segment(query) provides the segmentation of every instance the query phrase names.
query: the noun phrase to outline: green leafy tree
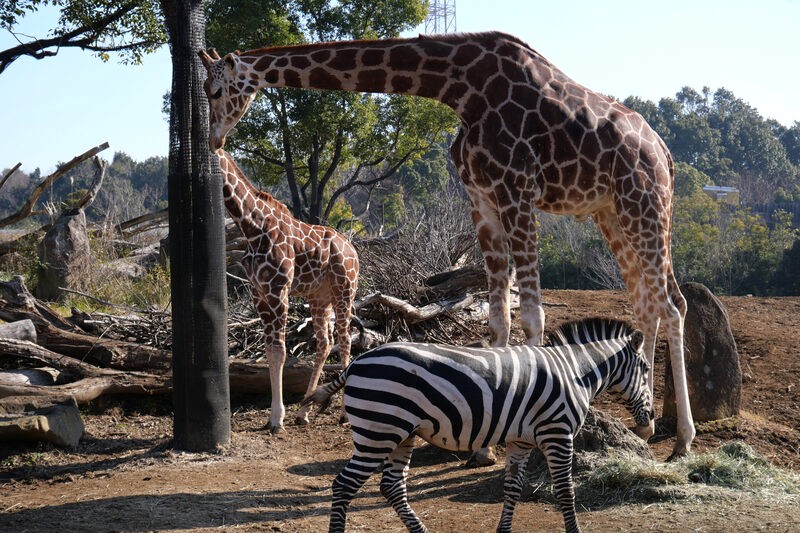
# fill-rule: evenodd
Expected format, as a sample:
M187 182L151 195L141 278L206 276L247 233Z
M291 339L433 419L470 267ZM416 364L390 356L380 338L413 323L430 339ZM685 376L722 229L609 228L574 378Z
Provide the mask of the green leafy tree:
M396 175L399 170L441 143L457 124L455 116L450 110L434 101L417 98L353 93L288 89L265 89L261 93L237 128L237 134L228 139L232 150L245 157L254 177L265 183L285 182L288 187L289 204L295 216L318 224L328 219L337 202L353 189L367 189ZM360 1L336 2L305 0L288 3L271 0L252 0L243 2L228 0L210 4L208 12L207 41L222 52L266 46L341 39L393 37L421 22L425 13L425 3L419 0L366 2Z
M713 180L706 174L698 170L689 164L681 161L675 163L675 179L674 194L680 196L692 196L701 191L704 186L713 184Z
M800 296L800 268L797 267L800 265L800 239L796 239L791 247L784 252L775 274L773 286L775 289L775 294L783 296Z
M129 0L120 2L112 0L0 0L0 28L8 30L20 44L0 52L0 73L20 57L28 56L37 59L55 56L61 48L78 48L96 53L102 60L107 61L112 53L118 53L123 63L140 63L144 54L152 52L167 42L159 2L151 0ZM60 13L57 25L47 36L30 36L19 33L16 28L23 19L36 16L37 11L47 6L55 6Z
M672 259L676 277L680 282L693 281L702 283L713 289L717 288L714 267L721 258L721 251L718 246L720 232L718 226L718 204L702 191L695 191L691 194L676 197L674 204L672 232Z

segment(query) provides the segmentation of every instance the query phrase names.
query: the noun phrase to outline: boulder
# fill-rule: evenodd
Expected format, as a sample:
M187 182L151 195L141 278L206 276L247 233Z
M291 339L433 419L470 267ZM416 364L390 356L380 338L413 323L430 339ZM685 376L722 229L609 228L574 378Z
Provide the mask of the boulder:
M63 214L47 232L39 247L39 259L42 266L37 286L34 292L38 298L50 301L62 300L63 294L61 287L70 289L79 290L83 288L90 268L91 259L89 239L86 227L86 219L83 210L78 210Z
M740 414L742 377L737 348L726 309L719 299L714 296L708 288L699 283L687 283L679 287L687 302L687 312L684 331L684 353L691 410L695 421L717 420ZM672 372L668 360L665 372L665 386L663 416L670 418L677 418Z

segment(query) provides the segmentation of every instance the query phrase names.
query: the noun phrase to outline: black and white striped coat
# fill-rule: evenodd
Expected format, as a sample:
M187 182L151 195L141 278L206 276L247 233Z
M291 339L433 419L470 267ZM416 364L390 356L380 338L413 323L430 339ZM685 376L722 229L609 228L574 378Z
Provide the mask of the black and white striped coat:
M507 459L503 511L497 531L510 531L513 512L521 491L528 454L534 446L541 449L547 461L567 531L578 531L571 474L572 440L585 419L591 399L606 389L619 395L640 427L653 425L652 397L647 383L648 365L642 354L643 335L623 322L603 319L592 319L563 325L544 347L471 348L413 343L391 343L363 354L332 382L317 389L304 403L328 404L332 394L344 387L344 405L353 431L354 455L334 481L330 531L344 531L348 503L370 475L383 464L381 491L397 512L410 532L427 531L408 504L405 480L415 435L439 447L450 450L475 450L505 442Z

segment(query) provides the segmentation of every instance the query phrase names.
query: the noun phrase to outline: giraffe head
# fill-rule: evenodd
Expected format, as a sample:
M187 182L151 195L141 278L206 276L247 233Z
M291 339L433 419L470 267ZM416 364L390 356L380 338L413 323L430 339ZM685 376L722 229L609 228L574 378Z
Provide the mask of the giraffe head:
M204 90L208 99L210 108L209 141L209 146L212 151L216 151L224 146L226 136L241 118L253 101L257 93L258 88L256 84L248 74L248 69L240 60L238 53L229 53L222 59L214 49L209 49L208 53L202 50L198 54L207 71L207 78L204 84Z

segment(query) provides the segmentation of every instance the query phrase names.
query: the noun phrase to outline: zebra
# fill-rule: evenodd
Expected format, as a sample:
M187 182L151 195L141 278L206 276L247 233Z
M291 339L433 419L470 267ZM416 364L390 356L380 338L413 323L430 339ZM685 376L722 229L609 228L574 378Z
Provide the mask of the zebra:
M383 465L380 490L411 533L428 531L408 504L406 478L416 436L443 449L466 452L505 442L507 456L504 483L504 503L497 532L511 531L513 513L521 493L527 459L533 447L538 447L545 457L567 532L579 532L572 478L573 437L582 426L591 400L604 389L619 396L646 438L653 434L654 416L651 392L647 382L649 367L643 352L643 334L624 321L596 318L565 323L550 335L545 347L472 348L418 343L389 343L360 355L333 381L319 387L302 402L320 404L320 412L328 406L334 393L343 388L345 409L351 425L355 453L333 482L329 532L344 532L347 509L354 495L378 467Z

